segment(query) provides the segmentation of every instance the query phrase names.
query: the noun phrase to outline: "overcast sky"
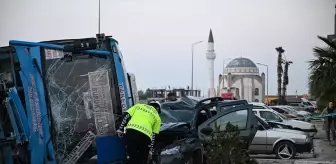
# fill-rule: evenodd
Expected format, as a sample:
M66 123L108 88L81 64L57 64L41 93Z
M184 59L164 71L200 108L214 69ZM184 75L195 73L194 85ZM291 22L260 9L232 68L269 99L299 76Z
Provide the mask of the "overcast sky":
M246 57L256 62L269 64L269 94L276 94L276 68L277 54L274 47L281 46L285 49L286 58L294 63L289 70L289 79L288 94L295 94L296 89L301 94L307 92L308 66L307 62L313 58L312 47L322 44L317 40L317 35L325 36L332 33L334 28L334 7L336 0L164 0L101 0L101 31L112 35L119 41L128 71L136 75L138 87L143 89L170 85L176 87L185 87L191 84L191 43L201 40L207 41L210 27L213 31L215 44L215 51L217 55L215 62L215 82L217 82L218 74L222 72L223 64L223 59L229 58ZM0 0L0 46L8 45L8 40L14 39L34 41L88 37L94 37L98 30L98 0ZM205 54L207 46L205 42L195 46L195 54L194 85L203 90L208 86L207 68ZM265 68L261 67L259 72L266 72Z

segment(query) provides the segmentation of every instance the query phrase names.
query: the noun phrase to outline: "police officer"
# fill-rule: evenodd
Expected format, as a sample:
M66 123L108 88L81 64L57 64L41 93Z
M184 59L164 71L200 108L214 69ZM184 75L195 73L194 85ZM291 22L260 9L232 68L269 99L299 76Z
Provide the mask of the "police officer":
M137 104L127 110L119 129L118 128L117 132L119 136L123 135L124 128L126 124L126 132L124 137L126 145L127 154L129 157L129 164L146 164L148 160L151 160L152 154L154 150L153 146L155 142L155 134L159 134L160 129L161 125L161 120L159 114L161 111L161 104L157 101L152 101L148 104Z

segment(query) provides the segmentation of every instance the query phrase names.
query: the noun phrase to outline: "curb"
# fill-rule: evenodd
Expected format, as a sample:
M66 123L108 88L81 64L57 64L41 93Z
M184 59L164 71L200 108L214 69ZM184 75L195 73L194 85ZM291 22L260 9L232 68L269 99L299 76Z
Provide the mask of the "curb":
M256 161L260 164L271 164L269 163L278 164L336 164L336 161L313 161L297 160L286 160L272 159L274 160L270 159L256 159Z

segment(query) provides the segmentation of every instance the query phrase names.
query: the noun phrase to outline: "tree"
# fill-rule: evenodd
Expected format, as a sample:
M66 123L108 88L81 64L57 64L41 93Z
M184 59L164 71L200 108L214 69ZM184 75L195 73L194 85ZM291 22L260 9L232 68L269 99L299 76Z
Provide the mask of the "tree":
M318 36L318 39L322 41L327 46L323 47L317 47L313 48L315 59L309 61L309 67L310 71L309 78L309 84L310 94L321 102L331 101L335 103L336 97L336 43L331 41L324 37Z
M278 53L277 71L277 77L278 77L277 81L278 89L277 87L278 95L278 104L283 104L283 99L281 95L282 73L283 73L282 62L283 62L282 55L285 52L282 47L277 47L276 50Z
M293 63L292 61L284 61L285 66L284 67L283 81L282 88L282 99L284 103L286 95L287 90L287 86L289 82L288 77L288 71L289 65Z
M225 132L220 132L219 127L220 126L216 125L214 131L211 135L211 141L204 146L205 154L207 158L207 164L257 164L257 162L251 158L250 157L248 153L248 150L244 148L242 143L239 137L240 132L238 127L233 125L230 123L228 123L225 128Z
M147 98L147 96L143 90L139 90L138 93L139 99L142 100L146 100Z

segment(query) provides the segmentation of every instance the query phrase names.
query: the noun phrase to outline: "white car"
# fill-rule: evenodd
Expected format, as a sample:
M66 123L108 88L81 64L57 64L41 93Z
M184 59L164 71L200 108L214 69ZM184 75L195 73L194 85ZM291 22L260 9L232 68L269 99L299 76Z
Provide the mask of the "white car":
M296 111L294 107L293 109L293 107L284 105L285 106L280 106L286 108L290 110L293 110L297 112L297 114L304 116L309 116L313 115L309 112L305 111Z
M280 122L285 125L292 126L293 128L293 129L301 131L308 133L311 137L315 136L317 132L316 126L313 124L308 122L291 119L286 118L284 117L279 113L270 108L264 104L262 103L249 103L253 105L253 109L254 113L267 121Z

